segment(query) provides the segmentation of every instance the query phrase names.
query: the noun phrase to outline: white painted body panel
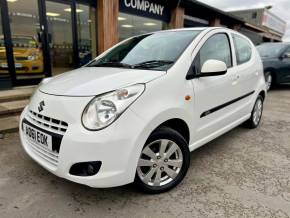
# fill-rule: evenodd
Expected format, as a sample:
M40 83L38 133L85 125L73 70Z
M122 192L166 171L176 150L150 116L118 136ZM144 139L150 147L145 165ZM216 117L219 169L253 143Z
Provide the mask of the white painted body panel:
M82 96L93 96L114 90L138 83L146 83L161 76L167 73L162 71L138 70L130 69L94 67L83 67L76 70L71 71L57 76L53 78L47 83L42 85L40 89L42 92L54 95L73 96L77 97Z
M260 92L266 92L266 88L261 61L253 45L253 56L250 62L236 67L235 53L233 65L224 76L197 78L188 81L185 78L195 56L205 41L212 35L219 32L224 32L231 35L234 31L223 28L205 28L186 49L182 55L167 72L144 70L127 70L115 68L82 68L57 77L42 85L32 98L30 102L21 115L21 121L27 116L28 110L36 111L40 101L44 100L46 104L44 115L68 122L68 128L62 140L57 167L50 166L47 162L38 156L29 148L29 144L26 140L20 127L20 135L22 144L26 152L38 163L54 174L72 181L94 187L109 187L123 185L134 181L137 164L141 151L150 134L159 126L166 121L175 118L183 120L188 126L190 133L189 147L191 151L203 145L247 120L250 116L255 100ZM111 125L99 131L90 131L85 129L81 122L81 116L84 109L94 96L136 83L144 83L146 88L143 94ZM102 166L98 174L88 177L71 176L69 170L73 163L102 160ZM205 111L253 91L254 93L239 101L213 113L201 118L201 114ZM191 96L190 101L185 101L186 94Z

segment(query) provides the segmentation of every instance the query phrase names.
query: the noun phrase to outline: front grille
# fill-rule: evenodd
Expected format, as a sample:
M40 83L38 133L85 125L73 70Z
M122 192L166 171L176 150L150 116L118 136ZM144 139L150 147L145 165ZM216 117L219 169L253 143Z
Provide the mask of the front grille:
M52 138L52 148L50 149L47 147L39 145L28 137L26 137L26 139L29 145L29 149L39 157L41 158L51 165L51 166L56 167L58 164L59 154L62 138L68 127L68 125L66 122L45 116L37 113L31 110L30 109L26 116L23 120L22 122L51 136ZM24 127L22 126L23 131Z
M52 118L39 114L31 110L29 110L28 115L29 121L33 124L37 126L41 127L49 131L51 131L58 134L64 135L68 127L68 125L66 122Z

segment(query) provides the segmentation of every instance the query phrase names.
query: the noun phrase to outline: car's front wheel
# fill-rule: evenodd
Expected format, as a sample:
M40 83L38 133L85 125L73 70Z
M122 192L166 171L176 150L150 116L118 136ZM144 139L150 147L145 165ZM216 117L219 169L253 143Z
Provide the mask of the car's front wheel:
M135 179L135 183L144 191L150 193L159 193L167 191L172 188L178 185L182 180L186 174L189 166L190 160L190 152L186 140L176 131L170 128L166 127L162 127L154 131L148 139L144 146L139 159Z

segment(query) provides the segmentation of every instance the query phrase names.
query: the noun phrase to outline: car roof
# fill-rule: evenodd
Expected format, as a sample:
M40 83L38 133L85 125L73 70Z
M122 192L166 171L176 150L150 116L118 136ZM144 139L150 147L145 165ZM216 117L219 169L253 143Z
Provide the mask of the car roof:
M227 28L219 27L191 27L187 28L184 28L170 29L158 31L156 32L167 32L178 31L182 31L191 30L200 31L214 29L221 29L221 28L225 29Z
M220 29L226 31L234 32L238 34L239 34L239 33L233 30L223 27L192 27L188 28L181 28L173 29L161 30L145 33L141 34L140 36L142 35L158 33L174 32L191 31L200 31L200 32L204 31L208 30L207 31Z
M163 30L152 32L150 33L155 33L170 32L187 31L200 31L200 32L204 31L208 31L208 32L212 30L223 30L229 33L234 33L238 35L240 35L246 38L249 38L247 37L241 33L236 31L235 30L224 27L190 27L188 28L181 28L173 29ZM148 34L147 32L146 34ZM143 33L142 35L144 35Z

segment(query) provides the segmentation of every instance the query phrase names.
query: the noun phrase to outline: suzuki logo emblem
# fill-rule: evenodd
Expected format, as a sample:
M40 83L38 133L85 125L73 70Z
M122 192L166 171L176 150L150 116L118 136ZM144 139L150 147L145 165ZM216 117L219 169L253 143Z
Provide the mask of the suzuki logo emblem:
M43 101L42 100L39 104L38 109L39 112L43 111L44 108L43 107L45 106L45 102Z

